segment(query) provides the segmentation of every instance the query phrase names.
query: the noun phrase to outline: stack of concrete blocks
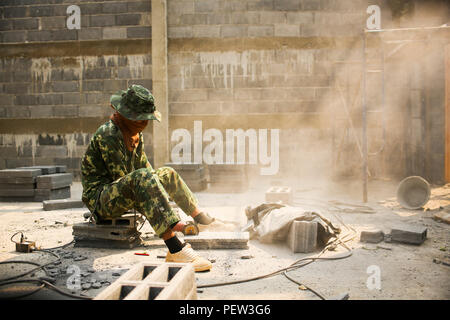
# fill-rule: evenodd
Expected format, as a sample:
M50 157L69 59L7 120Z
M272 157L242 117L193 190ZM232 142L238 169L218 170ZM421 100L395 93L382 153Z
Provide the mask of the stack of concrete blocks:
M132 214L128 214L117 218L105 219L96 223L94 222L87 222L75 224L73 226L73 234L75 242L75 247L111 248L124 248L126 249L133 248L141 244L140 232L137 229L137 225L141 218Z
M73 177L71 173L65 173L67 166L33 166L29 167L21 167L14 169L6 169L0 171L0 201L41 201L45 200L70 198L70 187Z
M292 204L293 200L292 188L285 186L271 186L266 192L265 197L265 201L268 202L276 202L274 203L280 202L283 204L288 204L288 205Z
M213 191L229 193L238 193L248 191L249 183L247 165L235 164L213 164L208 166L209 176L209 181L211 188Z
M287 243L293 253L307 253L315 251L317 246L317 231L318 227L317 222L313 221L298 221L294 220L291 225L289 231L287 238Z
M35 192L36 184L36 178L42 174L42 169L5 169L0 171L0 201L7 202L13 201L30 202L34 201Z
M58 199L63 199L70 198L71 194L70 187L72 183L73 177L72 173L55 173L46 175L38 176L36 180L37 184L37 187L35 191L35 201L53 200Z
M192 264L176 263L146 262L137 265L132 268L94 298L94 300L197 300L197 288L194 270Z
M200 164L190 163L180 164L170 163L166 163L165 166L171 167L178 172L178 173L182 178L191 190L191 191L196 192L201 191L207 189L208 184L207 183L206 170L204 165Z

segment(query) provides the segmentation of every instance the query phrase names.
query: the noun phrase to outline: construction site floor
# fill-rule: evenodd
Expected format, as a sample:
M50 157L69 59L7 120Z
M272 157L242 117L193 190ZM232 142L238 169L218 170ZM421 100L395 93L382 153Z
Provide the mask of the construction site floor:
M319 212L328 217L346 233L353 229L357 232L352 240L345 244L354 252L350 257L340 260L320 260L298 269L289 272L290 277L316 291L326 298L332 298L348 292L350 299L450 299L450 232L450 225L433 219L435 212L450 211L450 185L432 187L431 199L424 208L417 210L406 210L397 203L395 196L396 183L388 181L372 181L369 185L369 202L361 203L360 182L348 182L345 186L329 184L294 188L294 205ZM42 248L56 247L73 241L72 225L84 221L82 215L87 208L43 211L42 203L2 202L0 206L0 261L15 260L35 261L41 263L52 261L54 257L43 252L19 253L15 251L15 244L9 240L13 234L19 231ZM133 265L143 261L163 261L167 248L102 249L78 248L71 245L59 251L64 257L57 270L55 285L73 293L94 297ZM264 244L254 239L249 241L249 249L198 250L200 254L213 262L213 268L208 272L196 273L197 286L250 278L266 274L288 266L300 258L316 255L319 251L306 254L292 253L285 242ZM198 289L198 299L253 299L257 300L292 299L319 299L315 295L279 274L268 278L238 284ZM235 194L213 193L206 191L197 193L201 207L217 218L242 226L247 222L244 209L248 205L254 206L264 202L265 185L258 188L250 188L248 192ZM391 227L400 223L425 226L427 230L427 240L419 246L390 242L371 244L359 242L360 231L374 226L388 233ZM30 269L30 265L7 265L0 265L0 278L6 278ZM85 289L67 289L68 278L74 276L79 271L84 283L101 284ZM72 186L72 199L81 199L81 184L76 181ZM349 251L339 245L334 251L327 252L324 257L342 255ZM147 221L140 231L144 237L152 235L152 230ZM373 269L373 265L379 272L378 288L373 286ZM148 256L135 255L135 253L147 252ZM41 270L33 276L44 275ZM371 210L361 210L362 206L366 206ZM342 225L339 219L347 226Z

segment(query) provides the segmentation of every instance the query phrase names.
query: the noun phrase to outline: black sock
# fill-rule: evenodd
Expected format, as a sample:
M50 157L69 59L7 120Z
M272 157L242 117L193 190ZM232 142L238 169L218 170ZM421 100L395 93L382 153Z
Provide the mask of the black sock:
M185 244L186 243L183 243L175 236L170 238L169 239L164 241L170 252L171 253L176 253L182 250Z

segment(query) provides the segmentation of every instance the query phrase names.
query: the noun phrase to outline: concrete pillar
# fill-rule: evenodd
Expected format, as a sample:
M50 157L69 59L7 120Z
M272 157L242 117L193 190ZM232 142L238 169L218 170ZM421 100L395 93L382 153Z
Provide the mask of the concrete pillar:
M169 134L168 130L169 126L168 119L168 88L167 65L167 4L166 0L151 0L152 30L152 77L153 88L152 92L155 98L155 102L157 109L162 113L162 118L160 123L155 121L153 124L153 157L154 161L153 166L157 168L162 166L169 161Z

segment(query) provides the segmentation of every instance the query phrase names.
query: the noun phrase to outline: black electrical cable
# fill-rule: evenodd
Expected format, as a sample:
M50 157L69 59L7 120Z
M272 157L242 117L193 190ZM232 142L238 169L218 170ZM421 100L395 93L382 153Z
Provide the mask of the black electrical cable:
M92 300L92 298L90 297L86 297L75 295L65 292L56 286L43 279L23 279L21 280L17 280L4 282L0 283L0 286L11 284L20 283L28 283L26 282L40 283L64 295L72 298L88 300ZM35 291L36 292L42 289L43 287Z
M45 284L42 284L39 286L34 290L21 295L11 296L6 297L6 299L11 300L19 299L24 298L28 296L30 296L37 292L41 290L45 287Z
M47 274L46 270L42 268L44 268L49 265L53 264L61 260L61 258L56 254L47 250L52 250L58 248L65 247L69 245L75 241L72 240L71 242L61 246L47 249L36 249L35 251L43 252L48 253L56 257L58 259L42 265L35 263L20 261L8 261L0 262L0 264L24 263L33 264L39 266L37 267L32 269L22 274L21 274L11 277L3 279L0 279L0 284L5 281L7 281L17 279L37 271L41 269L43 269L46 274ZM11 237L11 241L14 242L13 237L22 232L17 232ZM23 233L22 236L23 238Z
M298 269L311 263L317 260L335 260L344 259L350 257L353 253L349 247L345 245L345 242L354 239L355 235L354 233L353 237L344 241L342 240L349 235L346 235L340 238L338 237L330 243L320 252L318 256L314 257L308 257L300 259L296 261L289 266L261 276L239 280L220 283L210 284L197 286L197 288L205 288L221 286L236 284L258 280L263 279L279 274L283 272L286 278L295 283L299 285L303 285L305 288L313 293L323 300L326 299L321 295L306 285L302 284L288 276L287 272L291 270ZM346 256L333 257L319 257L324 253L333 245L335 245L336 242L345 247L349 252ZM351 230L356 233L356 231L352 228L350 228L341 221L341 222L347 229ZM307 260L311 261L299 265L299 263Z
M0 264L8 264L17 263L30 264L38 266L22 274L0 280L0 286L14 283L29 282L40 282L44 286L41 286L34 291L23 296L17 296L13 298L19 298L30 295L42 289L46 286L50 287L52 289L57 291L62 294L73 298L84 299L90 299L92 298L73 295L65 292L48 282L42 279L30 279L14 280L29 274L41 269L48 275L45 269L46 266L53 264L61 260L60 256L50 251L55 249L67 247L75 241L73 240L66 244L59 246L51 248L45 249L35 249L34 251L44 252L53 255L58 259L42 265L37 263L28 261L6 261L0 262ZM23 232L16 232L11 238L12 242L16 243L13 239L16 234L22 233L21 239L23 239Z
M12 235L10 239L11 241L12 242L16 244L17 244L19 243L13 240L14 236L15 236L20 233L21 235L21 243L24 237L22 232L16 232L16 233Z

